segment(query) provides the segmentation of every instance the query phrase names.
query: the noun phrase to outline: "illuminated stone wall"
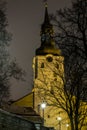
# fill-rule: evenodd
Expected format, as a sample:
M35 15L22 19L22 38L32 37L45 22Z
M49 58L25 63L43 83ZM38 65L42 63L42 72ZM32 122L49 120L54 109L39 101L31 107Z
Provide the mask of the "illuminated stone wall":
M54 56L50 54L43 56L38 56L34 57L33 62L34 78L34 84L35 100L35 109L43 118L43 111L40 106L43 101L46 102L47 102L47 100L51 101L50 100L52 98L49 95L49 91L51 90L56 92L56 89L58 90L55 86L55 84L59 85L60 88L61 86L62 88L63 84L62 78L64 78L64 68L63 64L64 58L61 56ZM60 110L55 108L56 107L50 106L47 105L44 111L44 124L49 127L49 126L52 127L56 127L54 128L58 129L58 122L57 117ZM65 129L66 122L62 127L64 126ZM66 117L66 116L64 117L64 116L63 114L63 118L67 118ZM58 95L58 91L57 93ZM48 98L49 98L50 98L49 100Z
M64 58L61 56L54 56L49 54L49 55L38 56L34 57L33 62L34 79L34 90L33 88L35 95L34 102L35 110L43 117L44 115L44 125L48 126L49 127L55 127L56 130L70 130L70 127L69 120L66 113L65 112L61 113L61 107L60 109L55 107L57 105L51 106L48 105L48 103L45 109L43 114L43 109L41 108L41 104L42 102L46 102L50 103L51 100L56 100L50 96L49 91L52 90L52 92L55 92L57 96L57 98L60 93L63 96L64 93L63 93L61 88L63 87L63 82L62 78L64 78L64 64L63 66ZM87 119L84 127L82 127L82 130L87 130ZM61 121L58 121L58 116L62 117L61 118ZM82 108L83 110L84 112L84 108ZM55 87L56 86L58 87Z

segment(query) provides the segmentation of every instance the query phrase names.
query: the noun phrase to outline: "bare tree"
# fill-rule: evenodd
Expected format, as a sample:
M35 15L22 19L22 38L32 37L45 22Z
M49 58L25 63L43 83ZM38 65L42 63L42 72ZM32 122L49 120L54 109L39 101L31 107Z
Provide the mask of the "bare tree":
M87 1L85 0L84 1L80 0L74 0L74 2L72 2L72 7L57 11L57 13L56 15L52 17L54 22L54 25L57 29L58 30L56 34L55 33L55 38L58 45L62 51L65 59L65 75L68 74L68 67L71 67L73 65L73 69L75 69L74 65L76 65L80 64L84 67L81 67L85 70L84 74L84 78L86 77L87 73L87 41ZM87 91L87 86L85 89L86 93ZM85 81L86 83L86 78ZM73 60L73 63L72 62Z
M79 126L80 129L83 124L81 123L84 121L80 122L81 118L80 116L84 117L82 112L80 112L81 110L80 108L81 104L80 104L82 99L83 101L87 101L86 97L87 93L87 1L85 0L84 1L80 0L74 0L76 1L72 2L72 7L57 11L57 12L56 16L53 17L55 25L56 29L57 27L56 41L61 49L64 55L65 61L65 81L66 79L65 85L65 92L67 92L66 90L67 90L71 93L72 97L74 94L76 99L74 104L73 105L75 111L72 112L73 107L70 111L70 115L69 115L71 121L71 126L72 130L73 128L77 130ZM72 104L72 98L70 98L71 103L69 104ZM85 112L84 116L86 114ZM72 118L75 117L75 119ZM72 117L70 117L71 116L72 114ZM73 124L75 125L72 125Z
M58 45L61 49L63 53L65 59L64 64L65 62L65 74L66 78L69 78L69 76L68 74L70 70L68 68L72 67L75 72L77 66L78 69L80 63L81 72L83 70L84 70L83 79L84 79L84 83L82 85L85 91L85 94L87 94L87 89L86 85L87 81L86 74L87 76L87 1L85 0L84 1L80 0L74 0L74 2L72 2L72 7L57 11L57 14L54 16L53 14L52 18L54 22L54 25L57 29L58 30L55 36L56 41ZM87 96L85 95L86 96L82 98L84 98Z
M10 92L9 93L10 81L12 77L18 80L23 79L24 75L25 72L22 69L17 63L15 59L11 60L10 55L8 50L11 40L12 37L11 32L10 34L7 30L8 22L6 16L6 2L4 2L3 0L1 1L0 2L0 106L2 106L3 102L7 100L9 96Z

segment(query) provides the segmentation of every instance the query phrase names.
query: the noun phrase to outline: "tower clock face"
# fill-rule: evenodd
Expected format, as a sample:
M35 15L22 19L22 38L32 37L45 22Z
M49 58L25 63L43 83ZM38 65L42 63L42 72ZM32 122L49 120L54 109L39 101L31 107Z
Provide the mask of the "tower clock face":
M46 60L49 62L52 62L53 60L52 56L47 56Z

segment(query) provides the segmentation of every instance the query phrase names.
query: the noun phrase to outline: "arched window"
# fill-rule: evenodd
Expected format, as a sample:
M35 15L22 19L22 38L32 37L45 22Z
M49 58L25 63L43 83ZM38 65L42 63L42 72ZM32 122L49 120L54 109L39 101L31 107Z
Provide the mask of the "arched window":
M44 68L44 63L41 63L41 68Z

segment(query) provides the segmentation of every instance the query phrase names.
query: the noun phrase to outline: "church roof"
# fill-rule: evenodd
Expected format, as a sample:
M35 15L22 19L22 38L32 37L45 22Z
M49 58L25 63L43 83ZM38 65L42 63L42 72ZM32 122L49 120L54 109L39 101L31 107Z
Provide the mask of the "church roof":
M32 92L26 95L21 98L20 98L15 101L9 102L9 103L5 108L4 106L4 110L9 111L7 112L13 113L17 115L22 116L24 118L29 120L30 121L37 123L42 123L43 122L43 118L39 116L41 115L37 114L35 110L34 109L34 92Z
M34 107L34 92L30 92L32 93L29 93L26 95L20 98L15 101L14 101L10 104L13 106L17 105L16 106L29 107L35 108Z
M28 119L28 120L33 122L36 123L42 123L43 122L43 118L38 114L36 112L32 107L27 107L19 106L13 105L15 106L10 106L7 108L5 108L5 110L13 114L15 114L24 118L24 119Z

